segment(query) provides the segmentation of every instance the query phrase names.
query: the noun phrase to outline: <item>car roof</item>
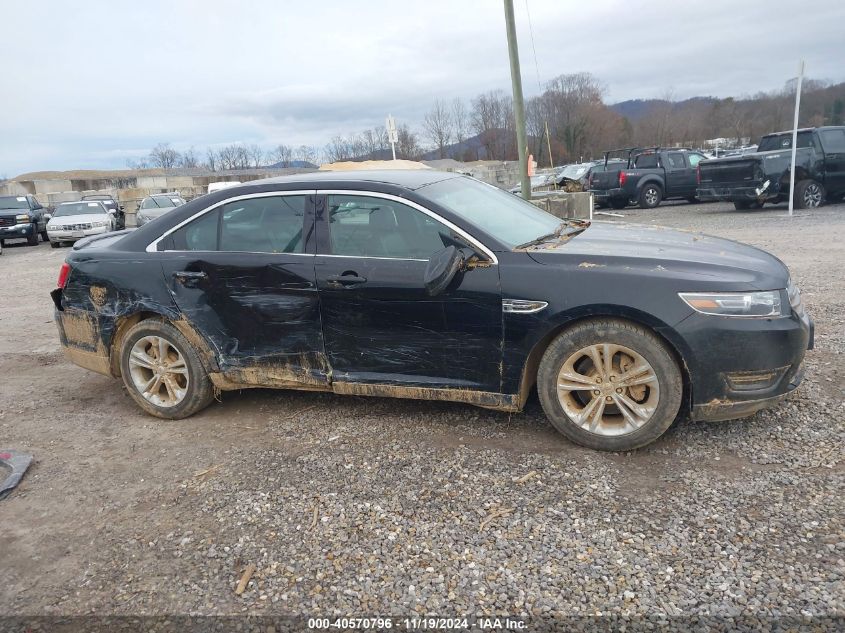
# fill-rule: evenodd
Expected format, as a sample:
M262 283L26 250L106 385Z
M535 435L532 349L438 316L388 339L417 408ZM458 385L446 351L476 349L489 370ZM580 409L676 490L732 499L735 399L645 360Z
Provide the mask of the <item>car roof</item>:
M57 206L61 206L75 204L89 203L104 202L101 200L80 200L78 201L68 201L62 202Z
M458 174L431 169L414 169L410 170L398 169L396 170L364 170L322 171L250 181L238 187L273 184L338 182L351 183L379 183L388 184L409 189L417 189L423 186L451 178L460 177Z

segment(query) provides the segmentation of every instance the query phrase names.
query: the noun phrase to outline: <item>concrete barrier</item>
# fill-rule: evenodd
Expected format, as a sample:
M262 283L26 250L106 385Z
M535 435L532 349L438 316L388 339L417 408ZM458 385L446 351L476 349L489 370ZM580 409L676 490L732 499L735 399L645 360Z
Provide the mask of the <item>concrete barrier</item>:
M570 193L562 192L550 192L546 195L532 198L531 202L537 206L554 215L563 219L571 218L578 219L590 219L593 211L593 198L591 193L587 192Z

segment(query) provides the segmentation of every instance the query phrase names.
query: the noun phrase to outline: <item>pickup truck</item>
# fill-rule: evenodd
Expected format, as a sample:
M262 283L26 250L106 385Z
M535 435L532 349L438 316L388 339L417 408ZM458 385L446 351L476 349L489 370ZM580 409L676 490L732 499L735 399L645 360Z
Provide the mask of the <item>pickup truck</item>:
M605 152L605 163L609 164L611 154L621 151L628 153L626 168L618 170L607 169L594 174L590 182L590 190L597 205L608 205L616 209L623 208L633 201L643 208L653 208L658 206L663 199L680 198L695 202L696 196L698 163L706 158L703 154L687 149L674 148L670 149L656 147L647 149L637 148Z
M44 216L51 211L44 207L31 195L10 196L0 196L0 242L15 239L26 239L28 245L37 245L39 233L45 243L48 239L46 226L48 218Z
M702 161L699 166L700 171L697 197L702 200L732 201L737 210L762 207L765 203L779 203L789 199L792 140L792 131L769 134L763 137L756 153ZM845 195L845 126L824 127L800 129L797 134L795 188L793 197L794 207L799 209L819 207L827 199Z

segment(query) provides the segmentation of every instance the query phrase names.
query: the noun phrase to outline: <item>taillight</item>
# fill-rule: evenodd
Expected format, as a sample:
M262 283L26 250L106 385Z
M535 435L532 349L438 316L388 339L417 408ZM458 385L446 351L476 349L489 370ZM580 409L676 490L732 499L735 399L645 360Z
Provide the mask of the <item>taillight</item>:
M57 284L58 288L64 289L66 285L71 268L67 262L64 262L61 267L59 273Z
M700 164L696 166L696 172L697 184L701 185L701 173Z
M620 170L618 178L618 185L619 187L623 187L626 181L627 177L625 172Z

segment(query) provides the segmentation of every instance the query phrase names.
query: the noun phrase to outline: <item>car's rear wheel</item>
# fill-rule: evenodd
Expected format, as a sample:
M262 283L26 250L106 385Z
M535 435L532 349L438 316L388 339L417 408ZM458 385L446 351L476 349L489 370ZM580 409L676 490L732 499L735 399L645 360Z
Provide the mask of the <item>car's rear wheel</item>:
M129 330L123 339L120 352L120 364L123 381L130 395L145 411L158 417L170 419L179 419L187 417L208 406L214 398L212 384L196 350L174 326L159 320L146 320L138 323Z
M810 179L805 179L796 183L793 204L794 208L800 209L815 208L822 206L825 198L825 191L823 186L819 183Z
M545 352L538 371L537 388L543 409L553 426L575 443L595 449L620 451L636 449L650 443L662 435L676 418L681 405L683 384L681 372L672 352L656 334L644 327L619 319L598 319L585 322L566 330L555 339Z
M51 248L59 248L60 246L60 242L50 241Z
M654 208L659 205L663 197L662 189L657 184L649 183L642 187L638 199L639 206L642 208Z

